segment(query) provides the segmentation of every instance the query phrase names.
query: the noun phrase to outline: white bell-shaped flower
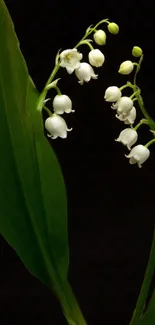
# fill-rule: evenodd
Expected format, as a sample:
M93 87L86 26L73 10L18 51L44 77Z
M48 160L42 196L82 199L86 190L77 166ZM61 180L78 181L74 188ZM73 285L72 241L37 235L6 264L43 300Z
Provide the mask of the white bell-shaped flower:
M105 57L103 53L98 49L94 49L90 51L88 55L89 63L93 66L97 67L101 67L103 64L105 60Z
M72 103L71 99L66 95L62 94L61 95L57 95L54 97L53 104L54 112L57 114L63 114L64 112L66 113L75 112L72 109Z
M116 102L121 98L122 94L120 90L117 86L111 86L106 89L104 97L105 101L110 102Z
M111 106L112 109L116 109L118 114L122 114L124 116L130 112L133 107L133 102L130 97L124 96L122 96L116 103Z
M141 145L138 145L132 148L131 152L127 155L125 155L128 159L129 157L129 163L132 164L136 164L136 162L139 168L143 167L141 165L149 158L150 154L150 150L144 146L140 144Z
M137 141L138 137L138 135L136 131L130 128L127 128L122 131L121 132L119 136L115 141L120 142L124 145L130 150L132 145Z
M106 43L106 34L103 30L99 29L101 30L97 30L94 34L93 37L95 42L97 43L95 44L101 45L105 45Z
M134 68L133 62L128 60L126 61L125 61L120 65L118 73L119 72L121 74L126 75L130 74L133 70Z
M63 139L67 137L67 131L71 131L73 129L68 129L67 125L64 119L60 116L54 113L52 116L48 117L45 121L45 127L48 132L49 132L48 137L52 137L50 138L55 139L58 137L63 138Z
M93 69L90 64L86 63L87 62L83 62L81 63L79 68L75 70L75 74L79 80L79 82L81 85L85 82L89 82L91 78L93 79L97 79L98 77L98 75L96 75Z
M60 57L60 66L66 68L67 71L70 75L75 69L79 68L80 64L80 60L82 59L83 55L76 50L78 49L68 49L61 52Z
M130 125L134 124L136 117L136 109L133 105L133 107L129 113L125 115L121 114L116 114L116 118L120 119L118 120L125 122L123 123L127 125L131 124Z

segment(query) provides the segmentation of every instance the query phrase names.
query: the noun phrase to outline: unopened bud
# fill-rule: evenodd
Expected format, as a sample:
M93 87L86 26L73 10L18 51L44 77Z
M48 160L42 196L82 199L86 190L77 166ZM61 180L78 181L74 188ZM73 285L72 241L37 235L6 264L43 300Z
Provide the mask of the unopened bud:
M94 33L93 38L94 36L94 42L95 40L96 44L101 45L105 45L106 43L106 33L102 30L98 30Z
M108 24L108 29L111 34L118 34L119 30L119 26L115 23L113 22Z
M132 55L135 57L141 57L143 53L142 49L140 47L136 46L134 46L132 50Z
M118 73L119 71L120 74L127 75L131 73L134 67L133 63L131 63L133 62L128 60L126 61L125 61L120 65Z

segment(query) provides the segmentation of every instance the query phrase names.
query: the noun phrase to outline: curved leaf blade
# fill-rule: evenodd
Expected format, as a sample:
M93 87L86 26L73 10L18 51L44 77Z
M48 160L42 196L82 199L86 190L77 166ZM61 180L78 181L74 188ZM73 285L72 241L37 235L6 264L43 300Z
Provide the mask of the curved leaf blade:
M51 282L56 289L58 277L65 279L67 275L68 267L68 249L67 226L67 208L65 187L60 167L56 157L44 135L41 114L35 110L38 98L38 94L32 81L29 76L25 61L21 53L12 22L4 2L0 0L0 151L1 155L0 166L0 232L3 236L16 251L29 271L47 285L51 287Z

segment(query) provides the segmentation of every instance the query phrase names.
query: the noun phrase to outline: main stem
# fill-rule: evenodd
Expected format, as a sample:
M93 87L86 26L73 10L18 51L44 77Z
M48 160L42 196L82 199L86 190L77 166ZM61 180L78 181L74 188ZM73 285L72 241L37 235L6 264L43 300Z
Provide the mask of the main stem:
M63 281L59 281L58 287L56 289L56 294L58 299L60 303L65 316L67 321L69 325L87 325L79 306L74 295L70 285L67 280Z
M135 309L132 317L130 323L130 325L137 325L137 324L141 317L142 317L145 305L149 290L152 278L154 273L155 267L155 230L154 232L153 239L151 249L148 263L145 275L141 289Z
M136 94L135 96L136 96L138 103L143 114L146 119L147 119L151 129L154 130L155 130L155 123L154 121L150 116L146 110L144 104L142 97L140 94Z
M155 267L155 229L154 232L151 249L148 263L146 271L142 285L135 309L130 322L130 325L135 325L139 324L139 321L143 315L144 310L151 282L154 273ZM150 126L153 131L155 128L155 123L149 115L146 110L143 101L142 96L138 93L135 95L137 99L142 112L144 116L148 121L148 123ZM134 78L134 89L135 91L137 87L136 82L137 75L139 71L143 59L143 55L140 59L138 66L137 66ZM150 141L155 141L153 140L152 140Z
M138 93L134 96L136 97L141 110L144 116L148 121L151 129L154 130L155 130L155 123L154 121L150 116L146 110L144 104L142 96L137 92ZM134 77L134 81L133 83L134 87L134 91L136 91L137 87L136 83L137 79L137 75L140 69L142 61L143 61L143 54L140 59L138 64L137 65Z
M44 101L46 97L46 95L48 91L46 87L52 82L60 67L59 63L57 63L54 68L50 76L47 81L43 90L39 97L37 108L38 111L41 111L44 105Z

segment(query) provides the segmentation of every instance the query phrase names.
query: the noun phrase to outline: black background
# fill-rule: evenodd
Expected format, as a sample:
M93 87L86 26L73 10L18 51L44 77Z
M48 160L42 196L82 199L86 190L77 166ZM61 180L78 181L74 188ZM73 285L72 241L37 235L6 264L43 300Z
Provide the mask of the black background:
M11 0L6 2L15 26L22 50L28 65L29 71L38 89L42 89L53 67L55 56L59 48L72 48L80 39L89 25L107 17L120 25L120 32L118 36L110 35L107 31L107 44L102 49L106 58L104 66L97 70L100 78L80 87L74 75L69 76L63 68L58 75L62 77L60 84L61 91L71 96L76 113L72 114L66 118L69 127L74 127L66 140L58 139L51 142L61 164L68 191L70 259L70 265L69 278L76 296L86 319L90 325L101 324L111 325L112 324L127 325L132 315L146 268L154 227L154 180L155 148L151 146L151 156L141 169L130 165L124 155L127 151L123 146L114 141L124 125L115 118L109 104L104 102L104 90L111 85L122 86L129 78L118 75L117 71L121 62L128 59L132 61L131 51L134 44L143 47L145 57L142 69L139 75L138 84L141 88L146 107L151 115L155 118L154 96L155 88L154 78L155 72L154 56L155 51L154 32L155 11L153 1L141 3L136 2L104 1L92 2L79 0L75 2L70 0L62 1ZM59 304L47 288L29 274L15 253L2 238L1 240L0 269L0 324L56 324L62 324L66 323ZM142 127L139 133L139 143L145 143L152 138L146 127ZM87 47L80 48L86 56Z

